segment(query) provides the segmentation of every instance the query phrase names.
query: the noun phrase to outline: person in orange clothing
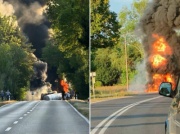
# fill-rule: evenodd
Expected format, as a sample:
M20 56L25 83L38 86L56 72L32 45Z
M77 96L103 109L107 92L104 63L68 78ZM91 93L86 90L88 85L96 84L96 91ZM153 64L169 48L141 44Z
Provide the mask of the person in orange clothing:
M63 101L64 99L65 94L69 92L69 88L68 90L69 86L67 82L66 78L64 78L64 79L60 81L60 85L61 85L63 89L62 94Z

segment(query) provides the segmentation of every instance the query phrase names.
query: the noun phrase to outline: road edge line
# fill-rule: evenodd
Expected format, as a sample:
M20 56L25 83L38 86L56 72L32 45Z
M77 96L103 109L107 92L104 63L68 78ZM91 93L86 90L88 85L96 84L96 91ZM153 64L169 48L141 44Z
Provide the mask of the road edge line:
M107 120L111 120L110 119L114 117L112 116L115 116L120 112L127 108L128 107L132 105L131 103L130 105L126 106L111 114L111 115L107 117L96 126L92 129L91 134L95 134L99 129L101 126L107 122L109 121Z
M5 104L5 105L0 106L0 108L5 107L5 106L17 103L24 102L22 101L17 101L17 102Z
M102 102L109 101L113 100L126 98L132 97L134 96L122 96L124 97L114 98L109 99L105 100L101 100L96 102L91 102L91 104L101 103Z
M66 101L78 114L89 124L90 124L89 120L83 115L73 106L67 101Z
M161 96L157 96L159 97L155 97L147 99L133 103L126 106L120 109L113 113L102 121L96 126L95 127L91 132L91 134L94 134L99 130L100 126L101 128L103 124L105 124L105 126L111 121L114 117L111 116L116 116L120 114L121 112L123 115L124 112L135 106L145 102L159 98L163 97ZM104 127L103 125L103 128L102 127L100 131L101 133L102 131L102 130Z

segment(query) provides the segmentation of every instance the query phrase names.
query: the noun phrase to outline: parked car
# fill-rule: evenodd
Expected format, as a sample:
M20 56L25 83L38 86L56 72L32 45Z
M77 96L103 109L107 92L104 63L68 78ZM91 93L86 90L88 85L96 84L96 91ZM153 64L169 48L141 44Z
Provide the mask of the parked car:
M180 97L179 92L173 99L171 104L170 109L168 116L168 117L165 122L165 130L166 134L179 134L180 132Z
M175 89L172 89L172 84L169 82L162 82L159 88L159 94L164 96L173 98L170 106L170 110L167 118L165 122L165 133L168 134L180 134L180 79L178 76L178 80L177 78Z

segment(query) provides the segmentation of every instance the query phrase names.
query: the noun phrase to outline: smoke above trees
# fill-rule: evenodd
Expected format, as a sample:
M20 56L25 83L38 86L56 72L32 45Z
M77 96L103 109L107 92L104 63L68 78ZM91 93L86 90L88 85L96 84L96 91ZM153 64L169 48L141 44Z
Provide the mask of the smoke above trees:
M0 0L0 14L3 16L16 16L17 20L17 22L16 22L18 26L26 37L27 37L28 41L28 43L32 43L32 48L35 49L34 56L36 60L38 59L36 58L41 58L42 50L43 46L44 47L46 42L49 37L48 33L48 29L50 25L48 21L44 15L44 12L46 8L45 1L39 0L25 0L27 1L21 0L16 0L18 1L10 0ZM46 72L47 74L47 63L41 61L36 61L33 66L34 70L34 74L32 78L31 85L34 88L42 86L42 84L46 82L45 81L47 77Z

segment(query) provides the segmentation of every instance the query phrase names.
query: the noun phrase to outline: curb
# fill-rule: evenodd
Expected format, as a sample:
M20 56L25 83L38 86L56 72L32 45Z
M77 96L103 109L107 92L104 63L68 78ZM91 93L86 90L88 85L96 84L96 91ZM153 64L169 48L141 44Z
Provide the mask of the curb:
M73 106L67 101L66 101L78 114L89 124L90 124L89 120L83 115Z

